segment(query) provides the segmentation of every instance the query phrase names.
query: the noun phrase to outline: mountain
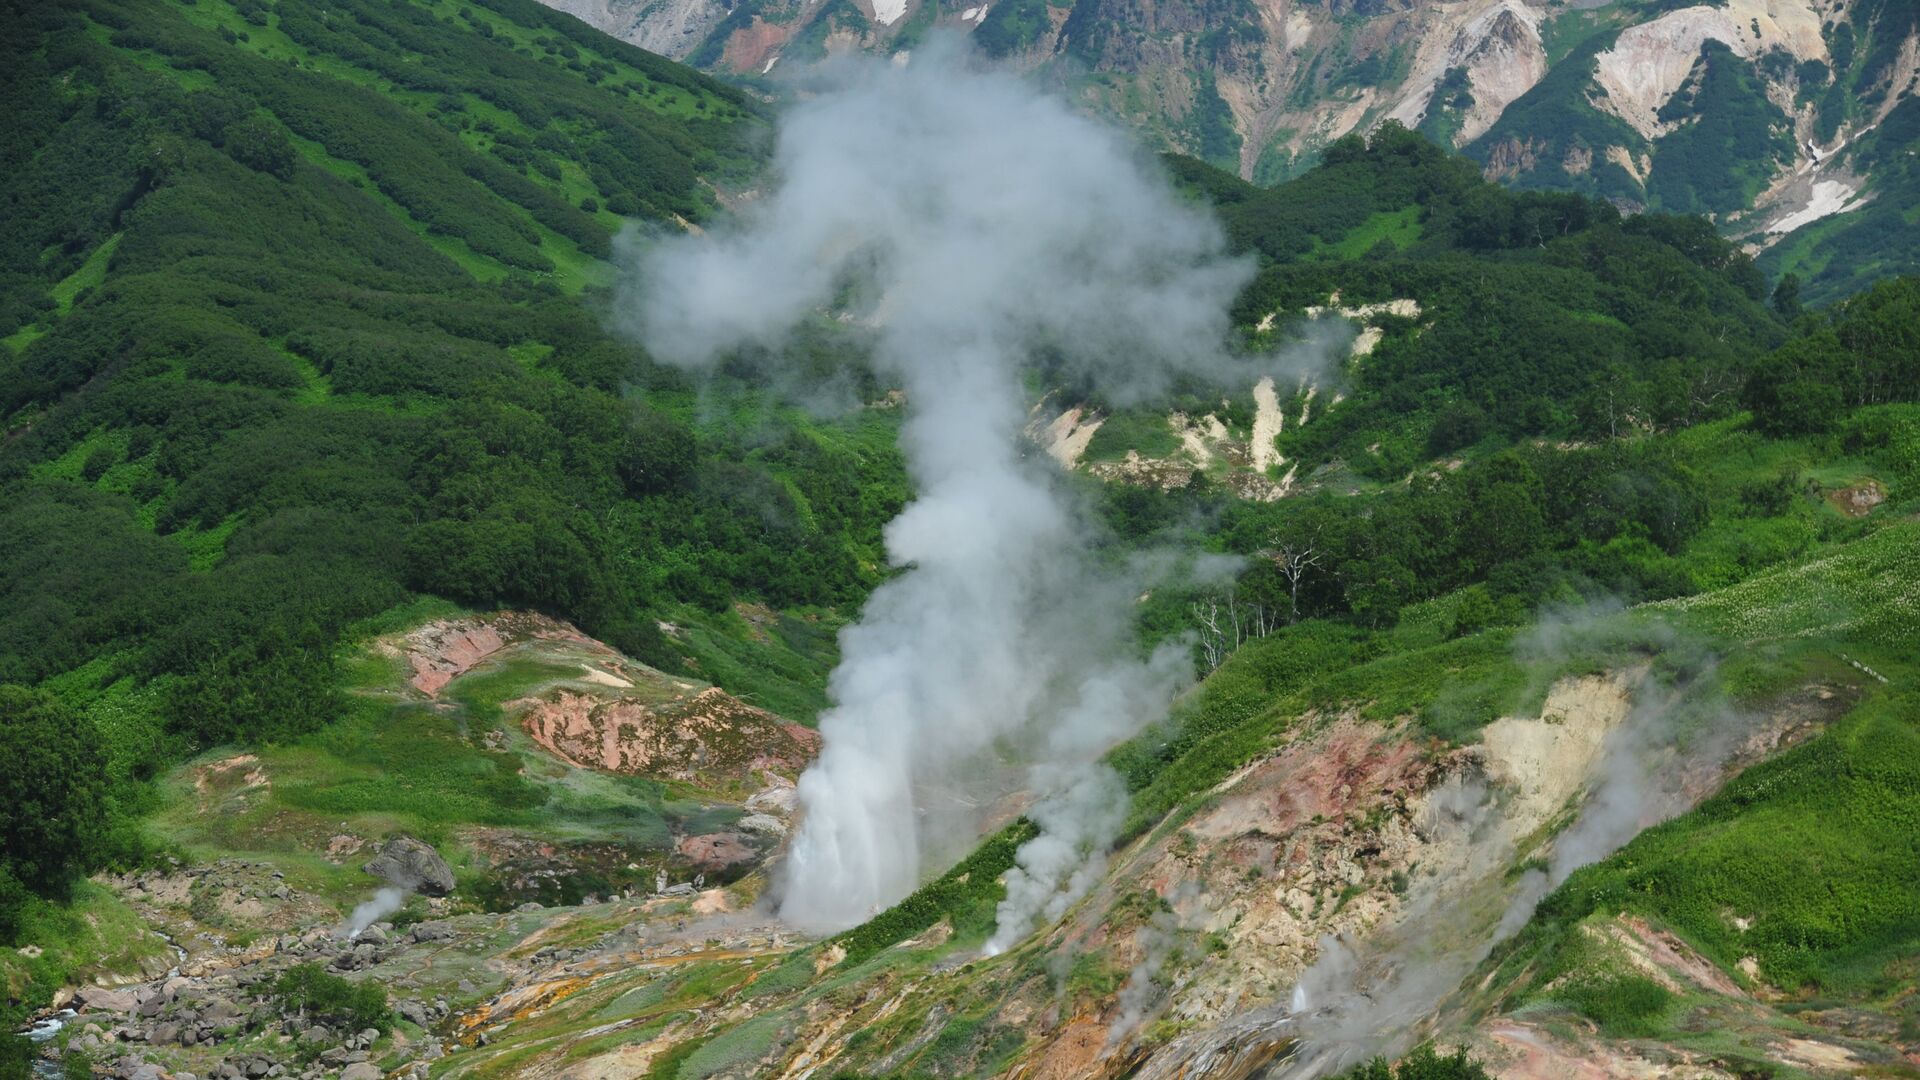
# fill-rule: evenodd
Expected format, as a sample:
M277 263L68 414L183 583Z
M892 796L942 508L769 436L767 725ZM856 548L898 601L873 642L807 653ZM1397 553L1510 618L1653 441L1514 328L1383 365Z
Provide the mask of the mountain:
M1920 46L1920 15L1899 0L1830 5L1807 0L1544 2L1486 0L1441 4L1386 0L1130 3L1118 1L864 4L848 2L554 0L554 5L626 40L711 71L755 79L841 51L909 52L935 27L968 34L982 54L1035 71L1097 112L1141 129L1152 139L1264 184L1299 173L1336 139L1391 118L1470 155L1490 177L1517 187L1592 192L1630 208L1706 214L1755 251L1779 245L1768 266L1806 280L1810 299L1834 300L1871 275L1915 270L1916 236L1899 211L1911 203L1910 167Z
M1314 372L1114 398L1043 353L1030 366L1026 455L1079 509L1097 555L1117 563L1196 555L1217 573L1124 594L1138 646L1187 648L1196 681L1161 722L1108 749L1118 838L1084 856L1083 889L1003 951L985 948L1044 817L1025 790L973 806L915 892L843 933L801 934L772 915L771 893L847 622L891 576L883 533L913 493L898 435L912 403L876 373L860 318L811 318L790 347L810 408L788 406L796 369L747 348L698 381L613 330L626 230L697 236L765 181L772 109L755 97L524 0L355 0L326 7L260 0L94 0L8 8L0 263L0 727L0 1017L46 1039L0 1039L0 1075L39 1074L551 1077L1385 1075L1409 1077L1902 1075L1916 1058L1920 738L1913 698L1920 584L1920 279L1894 277L1882 197L1754 257L1707 218L1485 179L1485 164L1395 124L1324 140L1315 163L1268 187L1188 155L1159 162L1251 267L1231 312L1236 349L1266 357L1336 324L1353 334ZM1904 103L1856 143L1896 167ZM1766 268L1799 257L1799 292Z

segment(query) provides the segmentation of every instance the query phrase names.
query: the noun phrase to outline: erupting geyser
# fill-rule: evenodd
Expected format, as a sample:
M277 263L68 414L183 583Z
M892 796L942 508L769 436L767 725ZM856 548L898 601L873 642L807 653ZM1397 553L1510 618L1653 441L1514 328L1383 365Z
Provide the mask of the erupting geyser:
M898 900L918 884L927 821L921 796L932 781L966 794L971 764L1004 749L1031 763L1044 835L1028 847L1001 922L1029 922L1065 889L1123 816L1125 792L1093 762L1104 749L1162 713L1191 666L1173 650L1143 661L1132 647L1129 610L1138 581L1088 558L1087 530L1053 478L1023 455L1018 438L1028 415L1022 368L1041 345L1116 401L1156 392L1177 372L1248 371L1225 356L1229 303L1251 274L1249 262L1225 255L1220 229L1120 138L1010 76L972 70L951 43L917 51L910 66L852 62L831 72L820 92L785 115L775 153L775 188L726 226L653 244L641 251L624 310L655 356L691 367L741 345L774 348L809 315L859 296L851 313L876 325L875 366L907 394L902 442L918 495L886 532L889 560L906 571L880 588L843 638L819 760L799 781L803 818L780 884L782 917L803 928L841 929Z

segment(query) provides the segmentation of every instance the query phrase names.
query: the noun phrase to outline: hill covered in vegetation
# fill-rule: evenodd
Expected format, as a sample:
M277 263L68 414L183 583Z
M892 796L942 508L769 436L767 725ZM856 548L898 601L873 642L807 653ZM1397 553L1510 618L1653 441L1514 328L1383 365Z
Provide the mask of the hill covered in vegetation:
M81 1006L172 1034L142 1050L175 1069L307 1053L333 1067L268 987L368 1006L371 1060L437 1075L523 1075L570 1066L692 1078L833 1068L851 1075L1146 1074L1220 1052L1253 1066L1304 1057L1315 1035L1277 1022L1333 933L1364 945L1404 926L1493 950L1419 962L1493 987L1408 1021L1503 1068L1527 1045L1618 1063L1689 1055L1729 1074L1888 1068L1912 1052L1913 784L1914 509L1920 505L1920 282L1899 278L1816 308L1698 217L1628 214L1586 195L1504 189L1466 160L1397 125L1331 143L1319 167L1270 188L1185 157L1166 166L1259 267L1234 312L1250 353L1277 347L1314 315L1360 323L1353 349L1314 381L1273 389L1182 386L1167 400L1121 410L1035 361L1048 406L1107 416L1090 456L1172 453L1167 414L1214 419L1237 450L1179 473L1068 472L1114 557L1171 544L1237 558L1231 581L1154 592L1137 605L1143 642L1196 632L1198 684L1166 723L1110 753L1128 791L1127 826L1104 879L1063 917L997 958L980 955L1027 824L1017 820L899 906L837 938L809 943L752 917L834 658L833 632L885 575L881 530L907 497L895 401L863 365L861 330L822 318L802 346L831 408L794 410L750 353L699 386L606 330L616 231L701 224L755 178L767 119L756 99L525 2L89 2L15 6L3 69L11 125L0 189L11 227L0 243L0 735L9 754L0 882L9 1002L36 1009L88 981L163 984L166 932L188 950L189 982L152 1017L111 996ZM1682 778L1670 823L1552 884L1536 919L1497 945L1469 920L1419 923L1451 857L1424 815L1463 777L1500 789L1511 848L1461 871L1495 895L1546 866L1608 766L1595 748L1668 700L1683 717L1754 716L1746 743ZM427 839L449 856L450 896L410 898L362 944L329 937L368 888L361 851L398 833ZM397 1017L298 967L309 959L393 988ZM1423 1054L1398 1075L1460 1075L1472 1067ZM128 1047L92 1037L80 1053L125 1061Z
M0 681L41 687L9 724L27 730L41 710L74 711L72 759L106 765L106 799L123 820L154 797L151 781L183 756L217 743L298 738L345 715L336 651L375 618L427 593L483 607L515 604L569 619L653 663L758 690L802 718L820 705L825 659L810 636L793 649L760 647L728 605L747 598L792 608L854 604L879 576L879 529L904 496L888 412L856 408L824 424L768 403L750 369L708 398L602 329L612 238L629 218L692 222L713 214L720 187L751 169L763 121L750 97L526 3L309 8L137 2L16 6L8 13L5 274L0 544ZM143 840L88 825L65 872L142 855ZM34 866L28 886L57 896L65 875Z

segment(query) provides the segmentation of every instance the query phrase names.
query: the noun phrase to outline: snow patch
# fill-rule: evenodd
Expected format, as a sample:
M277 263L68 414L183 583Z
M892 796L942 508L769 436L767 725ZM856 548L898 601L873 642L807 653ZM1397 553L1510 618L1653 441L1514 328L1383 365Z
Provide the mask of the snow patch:
M761 74L766 76L774 67L780 58L778 53L768 58L762 69Z
M907 6L906 0L874 0L874 21L881 25L889 26L900 19L906 12Z
M1854 200L1857 190L1847 182L1836 180L1822 180L1813 182L1810 200L1804 208L1777 219L1766 228L1772 234L1787 233L1825 217L1854 210L1865 203L1864 199Z

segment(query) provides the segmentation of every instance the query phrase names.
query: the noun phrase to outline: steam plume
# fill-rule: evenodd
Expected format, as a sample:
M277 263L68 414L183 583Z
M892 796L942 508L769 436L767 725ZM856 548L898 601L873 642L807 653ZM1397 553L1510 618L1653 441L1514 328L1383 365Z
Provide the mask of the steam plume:
M910 66L849 62L783 119L775 151L773 190L734 221L701 236L667 239L642 252L623 307L655 356L694 367L744 345L777 351L798 324L829 307L874 326L874 366L908 395L902 442L919 496L886 531L890 560L906 571L880 588L841 640L843 658L829 685L834 707L822 716L823 755L799 782L804 817L784 873L781 916L799 926L832 930L856 923L918 885L926 833L948 821L929 794L938 786L954 792L955 812L984 794L978 763L992 752L1044 763L1033 775L1048 836L1025 849L1002 925L1028 925L1074 892L1089 855L1110 841L1123 793L1089 764L1103 748L1160 714L1185 673L1166 659L1130 660L1131 583L1088 558L1086 528L1051 476L1024 459L1017 440L1026 418L1022 366L1043 346L1118 403L1153 394L1176 372L1225 373L1229 305L1252 267L1225 254L1219 229L1113 134L1010 76L972 70L950 40L916 51Z
M400 910L405 903L410 890L390 886L377 889L372 898L356 906L336 935L350 939L356 938L374 923Z
M1711 656L1663 622L1620 617L1617 604L1548 615L1518 645L1522 658L1554 664L1596 648L1626 629L1641 646L1659 648L1664 664L1679 668L1670 681L1642 678L1627 718L1607 736L1576 818L1553 840L1546 867L1529 870L1512 889L1459 891L1436 877L1421 878L1394 924L1362 944L1328 938L1315 964L1302 974L1289 1006L1275 1021L1293 1026L1306 1046L1270 1075L1291 1078L1321 1077L1374 1054L1398 1055L1413 1046L1420 1028L1492 949L1524 928L1541 901L1578 869L1610 856L1645 829L1686 810L1722 773L1754 719L1731 706L1721 692ZM1426 831L1462 829L1471 845L1466 868L1446 875L1454 881L1497 880L1514 853L1513 837L1504 834L1497 799L1477 777L1452 780L1429 801Z

